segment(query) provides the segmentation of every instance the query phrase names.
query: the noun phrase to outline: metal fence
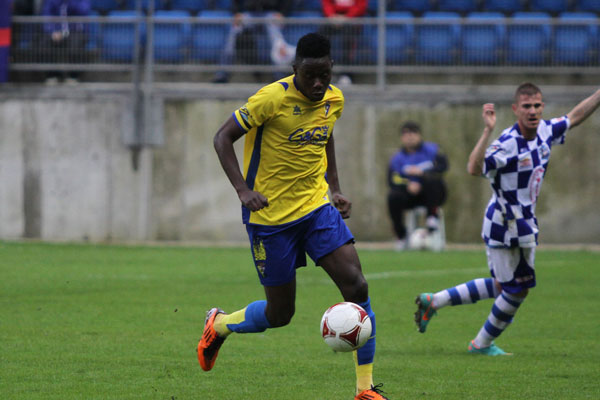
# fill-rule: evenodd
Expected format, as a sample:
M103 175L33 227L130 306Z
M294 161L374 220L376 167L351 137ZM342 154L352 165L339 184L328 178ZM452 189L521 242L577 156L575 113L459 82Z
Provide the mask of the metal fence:
M277 22L286 41L292 45L304 34L311 31L322 31L331 35L333 56L338 72L375 76L379 84L384 84L390 73L520 73L534 71L538 73L598 73L600 65L600 25L596 16L565 18L552 17L518 18L489 15L462 17L448 16L436 18L414 17L409 13L395 12L378 17L353 19L336 26L328 19L317 17L290 17ZM228 59L224 56L233 19L226 14L206 13L191 17L182 11L157 11L146 15L132 11L122 11L106 16L71 17L66 20L59 17L14 17L10 68L14 71L98 71L107 73L121 71L131 72L142 69L152 72L164 71L175 72L289 72L289 63L276 64L272 59L273 46L268 33L273 20L269 18L250 18L245 21L245 28L230 47L237 51ZM73 40L68 45L56 46L49 42L44 26L51 23L83 26L81 33L71 28Z

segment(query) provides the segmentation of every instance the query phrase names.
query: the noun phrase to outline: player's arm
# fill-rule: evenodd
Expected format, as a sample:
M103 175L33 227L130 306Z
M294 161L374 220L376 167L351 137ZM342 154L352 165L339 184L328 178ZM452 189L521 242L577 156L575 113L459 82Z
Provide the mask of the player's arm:
M482 117L485 126L482 134L472 151L468 159L467 170L469 174L476 176L482 175L483 171L483 167L486 150L488 146L489 140L496 123L496 115L493 103L487 103L483 105Z
M593 94L576 105L567 115L569 119L570 125L571 128L576 126L583 122L583 121L597 109L600 104L600 89Z
M215 149L219 158L221 165L232 185L236 191L240 200L243 205L252 211L257 211L269 205L267 198L258 192L250 190L240 170L238 160L234 150L233 143L245 134L244 130L238 126L232 115L221 127L216 134L213 141Z
M332 133L326 145L327 167L327 179L332 197L332 201L334 205L344 219L349 218L351 211L351 201L341 193L338 177L335 153L334 137Z

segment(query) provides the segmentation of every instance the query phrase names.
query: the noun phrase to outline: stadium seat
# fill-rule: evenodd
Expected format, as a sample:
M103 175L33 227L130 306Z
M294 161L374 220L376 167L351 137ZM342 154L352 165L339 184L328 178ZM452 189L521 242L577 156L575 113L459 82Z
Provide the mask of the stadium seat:
M487 12L501 12L507 14L511 14L523 11L523 5L521 0L485 0L483 6L483 10Z
M582 65L589 64L594 58L594 53L598 43L598 19L594 13L573 12L575 13L562 13L558 19L558 23L555 27L553 53L553 58L554 62L560 65Z
M136 11L130 10L116 10L108 13L108 18L114 22L109 22L102 26L102 56L105 60L110 61L130 62L134 59L135 43L136 15ZM145 31L145 24L140 21L140 46L143 46ZM116 21L130 19L131 21L116 22Z
M569 7L569 0L530 0L530 7L531 11L542 12L547 12L555 15L560 13L567 12Z
M301 21L297 21L297 23L289 23L285 25L282 31L285 39L288 43L295 45L301 37L308 33L318 31L321 25L311 22L304 23ZM295 11L289 15L290 18L299 19L319 19L323 17L322 13L318 11Z
M410 58L414 36L414 27L413 23L414 19L411 13L407 12L390 12L386 14L386 22L388 23L386 31L386 63L391 64L400 64L405 63ZM376 49L377 45L376 36L377 32L375 30L375 40L371 46Z
M513 15L513 23L508 26L507 35L507 63L521 65L538 65L544 62L549 52L552 19L549 14L538 12L518 12Z
M378 12L378 6L379 8L378 1L379 0L368 0L367 9L367 16L377 16ZM386 11L388 7L388 6L386 3Z
M449 64L454 62L460 33L460 14L451 12L426 12L423 16L423 24L416 25L415 34L415 58L417 63L432 64Z
M217 10L223 10L231 12L233 4L232 0L213 0L214 4L214 9Z
M461 42L461 55L463 63L468 64L497 64L501 59L501 53L504 45L506 34L505 19L504 14L497 12L475 12L468 15L463 26Z
M392 0L392 9L396 11L404 11L411 12L414 14L420 15L433 9L430 0Z
M302 11L319 12L322 16L322 4L321 0L304 0L300 1L296 1L294 4L294 9L293 7L294 12L304 12Z
M101 33L100 24L97 20L89 23L87 28L88 36L88 40L86 44L85 49L89 51L94 51L98 50L101 37ZM96 18L100 16L97 10L91 10L88 16Z
M576 2L575 9L578 11L591 12L600 13L600 0L577 0Z
M174 63L183 61L190 34L190 24L183 19L189 18L190 14L186 11L182 10L158 10L155 14L153 43L154 59L159 62L167 62Z
M106 15L109 11L118 10L123 4L123 0L91 0L91 9L96 11L102 15Z
M225 46L230 24L227 19L233 18L231 12L220 10L205 10L199 12L197 16L201 22L193 25L191 42L192 54L193 57L202 61L214 63L218 62Z
M438 11L445 11L456 12L464 14L477 11L478 5L478 0L438 0Z
M166 8L168 4L166 0L141 0L141 6L143 11L146 12L149 10L150 1L153 1L154 10L158 10ZM125 10L136 10L136 0L124 0L125 4Z
M208 0L171 0L170 7L173 10L181 10L186 11L192 15L196 15L202 10L206 9Z

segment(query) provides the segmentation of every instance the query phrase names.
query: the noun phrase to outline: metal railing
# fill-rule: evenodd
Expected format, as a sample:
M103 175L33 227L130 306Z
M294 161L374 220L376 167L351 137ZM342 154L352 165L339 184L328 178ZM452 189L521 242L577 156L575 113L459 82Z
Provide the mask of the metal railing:
M372 75L385 82L386 75L398 73L520 73L531 71L538 73L598 73L600 65L600 26L598 20L563 20L556 18L545 20L517 20L509 18L477 20L467 18L445 19L407 18L356 18L339 27L326 18L290 18L281 21L281 30L287 42L293 43L305 32L330 29L337 33L332 38L332 52L338 72ZM235 58L224 64L223 56L232 19L157 15L76 17L68 18L68 24L82 24L84 40L67 46L49 44L43 24L65 21L59 17L14 17L10 68L15 71L71 71L132 72L142 67L151 71L188 72L289 72L289 65L274 65L270 56L272 50L265 26L273 21L267 18L254 18L248 21L252 24L237 41Z

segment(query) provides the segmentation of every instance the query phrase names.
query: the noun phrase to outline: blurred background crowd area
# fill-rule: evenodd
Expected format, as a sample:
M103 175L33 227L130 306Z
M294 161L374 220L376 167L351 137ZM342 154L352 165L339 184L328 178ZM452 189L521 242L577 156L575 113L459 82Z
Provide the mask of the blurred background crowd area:
M289 73L290 55L298 38L308 32L319 31L330 35L337 73L349 78L342 83L374 83L380 75L432 72L501 74L506 72L549 71L553 73L594 73L600 64L600 0L369 0L341 2L360 10L349 18L335 18L321 0L271 2L220 0L12 0L12 36L9 61L12 81L32 81L59 72L76 80L105 80L120 79L144 65L154 72L175 73L184 80L191 78L185 74L196 74L193 79L208 82L228 82L233 74L234 80L267 81Z

